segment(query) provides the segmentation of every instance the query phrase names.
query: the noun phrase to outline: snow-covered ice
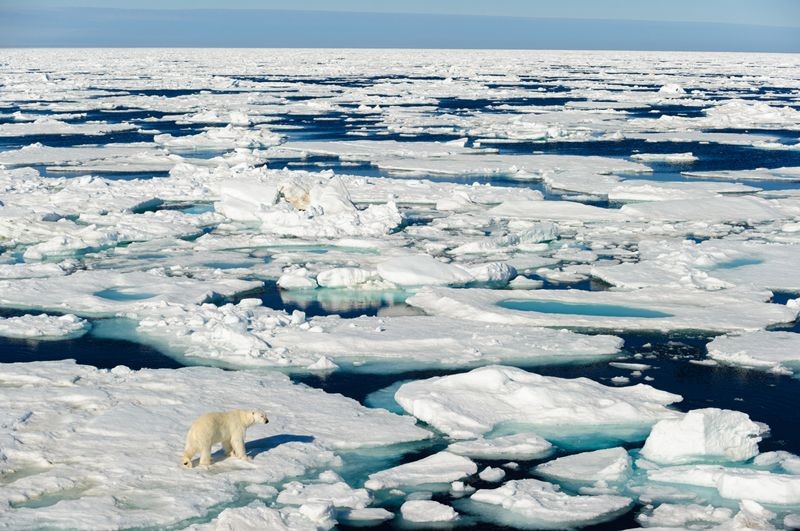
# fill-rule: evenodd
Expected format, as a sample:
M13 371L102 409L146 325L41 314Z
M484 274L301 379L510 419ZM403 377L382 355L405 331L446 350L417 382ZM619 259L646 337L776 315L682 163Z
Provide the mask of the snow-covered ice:
M506 525L520 525L524 528L533 529L537 528L554 529L580 526L607 521L624 512L632 502L631 498L609 495L587 496L572 496L560 491L556 485L533 479L511 480L496 489L481 489L471 496L472 508L490 519Z
M535 469L536 473L548 479L559 481L586 482L592 483L599 482L618 482L624 480L631 471L632 460L624 448L617 447L615 448L605 449L581 453L559 458L539 465Z
M532 432L545 437L557 434L619 432L630 436L662 419L674 418L679 415L665 406L681 401L680 396L658 390L643 384L622 388L608 387L583 377L572 380L543 376L512 367L488 366L463 373L402 384L394 397L406 411L452 437L460 439L474 438L490 432L496 426L513 423L520 432Z
M452 522L458 518L458 513L451 507L432 500L411 500L404 502L400 509L401 514L404 520L417 523L448 522Z
M239 484L276 484L322 467L338 466L338 450L379 446L428 438L431 434L415 426L412 419L362 407L354 400L293 384L279 373L226 372L218 369L196 367L178 370L145 370L134 372L122 366L110 371L63 362L5 364L0 374L0 391L5 407L1 432L4 522L15 529L42 526L73 527L75 514L84 514L80 526L96 528L174 525L209 513L215 505L228 504L239 498ZM180 469L178 459L188 425L202 412L238 407L256 407L269 412L271 423L248 430L248 450L254 461L249 463L216 457L209 471ZM364 506L365 494L334 485L294 489L307 497L322 489L337 490L320 495L336 500L346 495L350 505Z
M35 315L28 314L23 316L4 318L0 317L0 336L15 338L24 338L42 340L52 340L74 338L79 337L87 332L91 327L90 323L71 314L59 316L53 316L45 314Z
M762 330L740 335L727 335L717 337L707 345L709 357L720 362L733 365L790 374L800 365L800 336L792 332L766 331Z
M422 485L448 484L453 481L459 480L478 472L477 465L468 458L444 451L419 460L408 463L389 469L370 474L365 486L368 490L376 490L403 487L418 487Z

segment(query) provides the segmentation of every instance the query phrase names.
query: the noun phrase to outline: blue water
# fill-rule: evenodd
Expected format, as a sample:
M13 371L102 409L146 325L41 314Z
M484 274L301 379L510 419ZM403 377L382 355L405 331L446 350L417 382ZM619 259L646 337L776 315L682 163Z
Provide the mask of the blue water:
M498 302L497 305L503 308L522 311L556 314L617 317L658 318L672 317L671 314L653 310L633 307L604 304L568 303L564 302L520 299L510 299Z

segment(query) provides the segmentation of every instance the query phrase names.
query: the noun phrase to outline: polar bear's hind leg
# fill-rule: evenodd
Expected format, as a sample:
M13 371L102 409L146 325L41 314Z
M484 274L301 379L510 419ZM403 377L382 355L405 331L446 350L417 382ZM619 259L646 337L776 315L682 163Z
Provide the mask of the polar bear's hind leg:
M222 444L223 449L226 456L230 456L233 452L233 448L230 442L228 441L223 441Z
M199 464L202 466L209 466L211 463L211 446L210 444L200 450L200 459Z

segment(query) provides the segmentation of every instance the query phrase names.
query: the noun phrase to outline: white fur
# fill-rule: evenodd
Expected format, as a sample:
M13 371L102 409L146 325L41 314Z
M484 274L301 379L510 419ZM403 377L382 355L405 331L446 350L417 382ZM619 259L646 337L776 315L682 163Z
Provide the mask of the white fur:
M192 459L199 451L200 455L199 464L206 466L211 464L211 449L213 445L221 443L226 455L232 455L243 460L248 460L245 451L244 439L247 428L256 423L268 423L267 415L260 411L235 409L230 411L209 413L201 416L193 422L187 435L185 447L182 458L182 466L192 468Z

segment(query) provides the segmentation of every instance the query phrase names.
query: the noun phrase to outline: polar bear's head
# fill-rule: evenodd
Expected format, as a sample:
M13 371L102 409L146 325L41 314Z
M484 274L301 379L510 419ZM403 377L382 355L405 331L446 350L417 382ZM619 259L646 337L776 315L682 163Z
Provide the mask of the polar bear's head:
M256 410L250 410L249 412L251 424L268 424L269 420L264 412Z

